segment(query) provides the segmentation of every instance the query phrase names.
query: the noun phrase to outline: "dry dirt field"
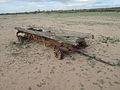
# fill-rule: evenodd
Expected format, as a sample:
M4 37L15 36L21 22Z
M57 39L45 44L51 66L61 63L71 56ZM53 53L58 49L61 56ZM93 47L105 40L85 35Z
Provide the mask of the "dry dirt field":
M0 15L0 90L120 90L120 13L114 12L105 12L103 13L91 12L83 13L74 13L52 14L32 14L10 15ZM35 42L23 45L19 47L13 44L13 42L18 42L16 36L16 31L13 27L20 26L29 26L27 25L44 26L42 27L53 28L59 30L63 29L64 30L81 32L86 33L91 33L95 35L95 39L89 41L89 46L85 50L89 55L93 55L106 61L117 65L115 66L110 66L99 62L79 54L75 53L65 57L63 60L58 60L54 57L52 48L46 47L41 43L37 43Z

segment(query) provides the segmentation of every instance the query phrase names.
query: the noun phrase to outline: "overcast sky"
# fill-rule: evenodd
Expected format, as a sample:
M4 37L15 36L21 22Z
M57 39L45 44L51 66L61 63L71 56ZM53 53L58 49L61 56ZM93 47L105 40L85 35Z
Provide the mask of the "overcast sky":
M96 8L100 8L115 7L119 7L120 5L120 0L0 0L0 13L8 13L19 12L34 11L39 9L40 10L59 10L74 9L83 9Z

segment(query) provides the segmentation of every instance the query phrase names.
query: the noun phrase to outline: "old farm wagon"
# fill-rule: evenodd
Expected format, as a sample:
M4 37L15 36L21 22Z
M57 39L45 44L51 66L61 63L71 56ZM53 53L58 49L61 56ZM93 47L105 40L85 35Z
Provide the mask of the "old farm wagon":
M34 40L42 42L46 44L49 44L53 46L54 48L54 53L56 58L62 59L64 55L70 52L74 52L78 51L82 48L83 48L87 47L86 40L84 39L88 38L92 38L93 40L94 36L92 34L88 33L83 33L71 31L65 30L53 30L53 29L51 30L38 27L15 27L15 28L17 31L16 35L17 35L19 41L30 40Z

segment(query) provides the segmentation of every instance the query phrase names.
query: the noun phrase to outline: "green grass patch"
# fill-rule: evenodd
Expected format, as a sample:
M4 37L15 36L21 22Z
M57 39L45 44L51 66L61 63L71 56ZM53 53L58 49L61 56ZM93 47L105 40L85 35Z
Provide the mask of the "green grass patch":
M120 42L120 39L118 39L110 37L102 36L101 34L100 41L103 43L108 43L109 42L113 44L116 44Z
M86 90L84 88L80 88L80 90Z
M24 41L19 41L21 42L16 42L18 43L14 42L11 44L15 46L18 48L24 47L25 48L29 48L29 47L28 43Z
M80 16L84 17L82 16L87 17L91 16L89 17L99 16L104 16L116 18L120 18L120 12L76 12L74 13L49 13L51 14L43 13L29 14L24 14L26 15L33 16L33 17L36 16L45 17L58 18L63 18L76 17L82 17ZM19 15L19 14L18 13L18 15ZM23 15L23 16L24 16L24 15Z
M117 25L113 23L98 22L94 21L73 21L69 20L67 21L63 21L62 20L63 24L72 25L82 24L90 26L97 25Z
M119 66L120 66L120 59L117 59L117 63L114 65Z
M75 61L77 59L73 56L70 56L71 60Z

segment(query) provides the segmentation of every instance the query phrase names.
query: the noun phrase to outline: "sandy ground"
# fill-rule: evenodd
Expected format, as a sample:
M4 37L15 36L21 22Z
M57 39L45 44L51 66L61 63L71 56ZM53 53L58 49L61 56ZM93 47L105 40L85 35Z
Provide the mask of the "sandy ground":
M59 14L61 15L45 15L35 14L32 14L28 15L1 15L0 18L0 90L120 90L120 66L111 66L92 60L89 59L89 58L82 55L76 53L69 56L67 56L62 60L58 60L54 57L52 48L48 47L46 47L41 43L35 43L37 42L30 43L21 47L16 47L18 46L13 45L13 42L17 42L16 34L16 30L13 28L16 26L26 26L31 25L42 26L59 30L61 29L82 32L87 33L91 33L95 35L95 39L94 40L90 40L89 46L84 50L87 52L91 55L93 55L111 63L116 63L120 62L120 42L113 43L107 42L108 43L103 43L100 41L101 37L101 35L110 37L120 39L120 17L110 16L92 15L88 16L90 15L83 16L85 15L70 16Z

